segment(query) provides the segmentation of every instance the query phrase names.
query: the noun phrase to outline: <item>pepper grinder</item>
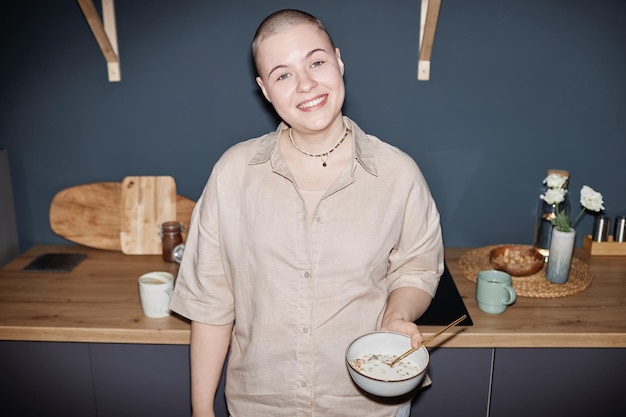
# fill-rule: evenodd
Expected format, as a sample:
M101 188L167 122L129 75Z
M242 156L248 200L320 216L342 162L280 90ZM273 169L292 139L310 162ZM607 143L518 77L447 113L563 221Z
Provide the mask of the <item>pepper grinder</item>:
M607 241L610 227L610 218L606 216L602 215L598 215L595 217L593 229L592 240L596 242Z
M615 223L614 228L615 226L614 235L614 241L617 242L625 242L626 240L626 217L624 216L617 216L615 220Z

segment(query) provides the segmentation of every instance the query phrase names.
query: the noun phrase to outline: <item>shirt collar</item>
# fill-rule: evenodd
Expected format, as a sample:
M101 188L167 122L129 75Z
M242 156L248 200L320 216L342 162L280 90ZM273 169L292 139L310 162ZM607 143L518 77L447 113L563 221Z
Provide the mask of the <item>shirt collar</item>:
M377 176L376 166L373 145L374 140L367 135L357 124L344 115L344 123L352 129L354 141L354 153L356 161L368 172L373 175ZM289 127L282 121L278 126L276 130L262 137L258 145L258 150L248 163L252 165L264 163L270 160L273 168L275 169L285 164L278 150L278 139L282 130Z

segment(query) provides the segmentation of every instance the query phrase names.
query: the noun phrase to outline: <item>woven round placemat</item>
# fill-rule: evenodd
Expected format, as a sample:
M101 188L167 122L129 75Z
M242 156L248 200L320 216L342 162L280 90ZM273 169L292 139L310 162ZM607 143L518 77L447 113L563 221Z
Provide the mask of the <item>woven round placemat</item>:
M582 291L590 286L592 279L592 273L588 266L578 258L573 257L569 277L567 282L563 284L558 284L552 283L545 278L545 266L539 271L533 275L522 277L512 276L513 285L518 296L541 298L557 298L572 295ZM489 258L489 254L492 249L505 245L493 245L467 251L459 258L459 267L466 278L475 283L478 272L485 270L494 269Z

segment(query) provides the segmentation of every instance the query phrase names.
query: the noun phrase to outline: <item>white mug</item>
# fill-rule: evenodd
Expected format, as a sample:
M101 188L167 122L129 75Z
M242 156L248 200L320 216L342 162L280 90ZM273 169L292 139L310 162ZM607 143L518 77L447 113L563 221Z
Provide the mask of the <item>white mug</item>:
M170 315L169 304L172 296L174 284L174 277L171 273L160 271L155 271L140 276L138 280L140 300L143 311L146 316L153 318L161 318Z

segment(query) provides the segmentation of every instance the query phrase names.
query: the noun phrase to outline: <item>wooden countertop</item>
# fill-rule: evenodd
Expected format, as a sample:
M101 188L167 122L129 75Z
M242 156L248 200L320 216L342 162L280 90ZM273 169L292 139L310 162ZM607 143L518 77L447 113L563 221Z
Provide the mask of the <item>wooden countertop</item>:
M80 246L38 245L29 250L0 270L0 340L130 343L146 344L189 344L189 322L177 316L153 319L144 316L139 302L137 279L143 273L159 270L175 273L179 265L162 261L160 256L123 255L119 252L96 250ZM490 315L482 312L476 307L474 283L465 278L458 267L458 259L467 250L462 248L447 248L446 261L473 321L473 326L456 328L439 337L431 346L460 347L626 347L626 257L610 256L590 256L580 248L576 249L576 256L588 264L594 275L591 286L582 292L568 297L547 299L521 297L501 315ZM23 272L22 268L42 253L87 252L87 258L70 273ZM422 326L424 335L433 334L439 327Z
M158 319L145 317L140 305L137 281L140 275L153 271L167 271L176 274L178 264L165 262L159 255L125 255L120 252L93 249L82 246L39 245L30 249L0 270L0 340L132 343L183 344L189 343L189 323L175 316ZM22 268L43 253L65 253L69 252L87 253L87 258L70 273L23 272Z

